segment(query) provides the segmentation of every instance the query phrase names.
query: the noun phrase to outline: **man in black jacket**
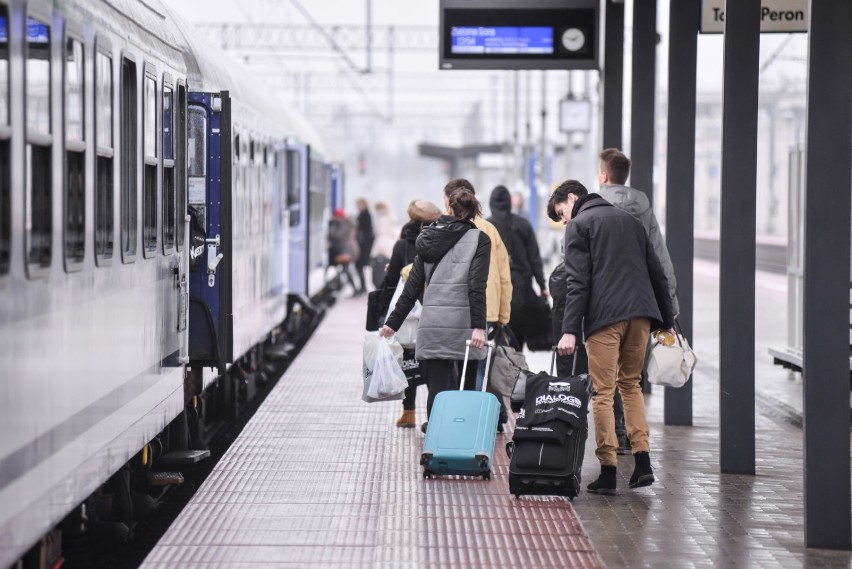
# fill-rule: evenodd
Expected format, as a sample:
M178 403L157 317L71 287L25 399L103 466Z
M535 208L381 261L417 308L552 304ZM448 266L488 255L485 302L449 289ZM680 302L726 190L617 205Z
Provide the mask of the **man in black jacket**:
M629 482L631 489L649 485L655 481L649 458L648 427L640 384L640 376L644 361L646 344L651 329L672 328L674 316L666 278L659 260L640 222L631 215L613 206L598 194L589 194L586 188L576 180L567 180L552 193L549 206L567 223L565 235L566 304L558 353L569 356L574 351L577 337L585 333L590 375L596 392L593 402L597 455L602 467L600 477L586 487L592 493L615 494L618 439L614 428L613 397L616 385L624 402L626 422L636 465Z

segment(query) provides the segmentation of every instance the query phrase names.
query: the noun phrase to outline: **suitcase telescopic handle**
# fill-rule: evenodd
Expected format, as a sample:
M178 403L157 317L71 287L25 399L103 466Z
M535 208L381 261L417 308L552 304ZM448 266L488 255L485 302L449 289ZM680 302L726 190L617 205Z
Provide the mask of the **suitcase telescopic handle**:
M485 379L484 379L482 391L486 391L491 353L495 345L493 339L485 342L488 349L486 357ZM465 390L466 370L468 362L471 342L471 340L466 340L466 348L460 385L460 390Z
M552 349L552 357L551 362L550 375L553 376L555 367L555 363L557 354L557 346L553 344ZM572 377L576 375L577 357L578 346L575 345L572 364L572 368L571 375Z

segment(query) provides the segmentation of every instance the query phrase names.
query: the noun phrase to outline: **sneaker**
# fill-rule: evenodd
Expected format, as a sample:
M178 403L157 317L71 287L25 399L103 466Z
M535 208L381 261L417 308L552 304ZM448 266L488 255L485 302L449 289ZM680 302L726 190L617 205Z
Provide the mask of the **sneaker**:
M421 432L425 434L427 431L428 425L428 421L425 422L421 424Z
M651 485L655 480L650 461L649 452L639 452L634 454L635 466L633 473L629 481L629 488L637 488Z
M622 455L628 455L632 454L632 447L629 439L626 434L618 437L618 443L617 454Z
M601 473L598 478L587 486L587 491L594 494L609 495L616 495L616 474L617 470L616 466L611 466L601 465Z

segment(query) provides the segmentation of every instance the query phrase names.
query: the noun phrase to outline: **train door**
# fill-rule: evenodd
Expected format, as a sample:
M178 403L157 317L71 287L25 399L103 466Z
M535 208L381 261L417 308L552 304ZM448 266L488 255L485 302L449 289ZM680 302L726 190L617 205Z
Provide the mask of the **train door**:
M289 140L286 147L286 158L287 210L289 214L289 245L290 249L289 266L289 277L290 293L307 296L308 292L309 255L310 239L309 229L308 168L307 160L308 154L306 146Z
M232 256L232 216L231 103L227 90L220 93L190 93L187 120L188 209L190 216L190 361L196 365L217 366L220 374L225 372L225 363L233 361Z

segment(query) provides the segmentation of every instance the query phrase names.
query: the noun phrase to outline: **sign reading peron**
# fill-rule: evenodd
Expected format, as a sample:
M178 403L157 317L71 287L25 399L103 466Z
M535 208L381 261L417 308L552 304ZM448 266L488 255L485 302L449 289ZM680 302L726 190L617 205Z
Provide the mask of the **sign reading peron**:
M778 32L782 33L801 32L807 32L808 22L808 0L762 0L760 32ZM725 5L725 0L702 0L700 27L700 33L724 33Z

